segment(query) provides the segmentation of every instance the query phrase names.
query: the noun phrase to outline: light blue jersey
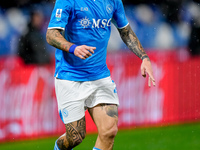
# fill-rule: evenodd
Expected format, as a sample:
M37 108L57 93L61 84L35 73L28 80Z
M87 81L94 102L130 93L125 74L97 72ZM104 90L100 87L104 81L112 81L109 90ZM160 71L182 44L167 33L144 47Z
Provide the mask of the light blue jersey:
M115 24L117 28L122 28L128 25L128 22L125 16L123 5L121 0L56 0L55 6L52 14L48 29L56 28L65 30L65 36L66 40L73 43L77 45L85 45L95 47L94 54L90 57L83 60L76 56L70 53L57 49L55 53L56 63L55 76L61 79L76 81L89 81L96 80L110 76L110 72L106 65L107 45L110 37L111 25L111 21Z

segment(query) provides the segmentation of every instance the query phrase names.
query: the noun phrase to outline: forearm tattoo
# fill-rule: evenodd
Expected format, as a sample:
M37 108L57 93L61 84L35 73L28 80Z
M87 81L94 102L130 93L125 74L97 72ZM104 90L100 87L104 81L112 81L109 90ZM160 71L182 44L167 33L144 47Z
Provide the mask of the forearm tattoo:
M46 39L48 43L56 48L63 50L68 52L69 48L74 44L69 42L63 37L63 34L64 32L60 30L56 29L48 29L46 35Z
M66 132L65 136L62 136L58 139L57 144L60 149L61 150L70 150L74 147L81 143L82 141L85 137L86 132L85 121L85 117L83 117L83 118L75 122L66 124L65 126L66 128Z
M139 40L136 35L131 28L129 24L127 27L120 29L118 29L119 32L122 39L129 49L141 59L145 59L143 58L144 56L149 59L142 46Z
M104 108L105 110L107 115L114 118L118 117L118 109L117 105L111 104L102 104L100 105L103 111Z

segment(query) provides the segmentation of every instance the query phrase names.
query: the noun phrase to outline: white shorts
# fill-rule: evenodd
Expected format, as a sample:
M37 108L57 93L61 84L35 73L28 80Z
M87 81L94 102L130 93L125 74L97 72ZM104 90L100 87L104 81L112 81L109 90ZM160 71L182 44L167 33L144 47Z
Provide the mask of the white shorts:
M55 87L58 106L59 114L62 120L65 124L79 120L85 115L85 108L91 108L99 104L104 103L111 104L115 104L119 105L119 102L116 88L116 84L112 81L110 77L106 77L108 78L105 78L93 81L86 81L82 82L78 81L72 81L59 79L55 78Z

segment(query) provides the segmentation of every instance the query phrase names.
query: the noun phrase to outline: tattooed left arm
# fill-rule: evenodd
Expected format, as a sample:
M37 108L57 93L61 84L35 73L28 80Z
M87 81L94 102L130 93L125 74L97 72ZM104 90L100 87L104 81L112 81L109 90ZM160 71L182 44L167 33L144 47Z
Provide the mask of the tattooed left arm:
M146 77L146 72L149 76L149 79L148 84L150 88L151 84L151 81L155 87L155 80L153 74L152 68L150 60L148 56L144 50L139 40L136 35L131 28L130 25L127 26L121 29L118 29L119 32L122 39L129 49L136 55L141 59L142 59L141 69L141 73L143 77Z

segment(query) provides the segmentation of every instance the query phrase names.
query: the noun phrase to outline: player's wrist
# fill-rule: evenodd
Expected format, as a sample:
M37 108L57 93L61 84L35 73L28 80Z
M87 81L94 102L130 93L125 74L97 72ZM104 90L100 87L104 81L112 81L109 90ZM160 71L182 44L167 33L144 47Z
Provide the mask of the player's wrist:
M142 61L146 59L149 60L150 60L148 56L146 55L142 56L141 59Z
M76 50L77 45L73 44L69 49L69 53L74 54L75 48Z

